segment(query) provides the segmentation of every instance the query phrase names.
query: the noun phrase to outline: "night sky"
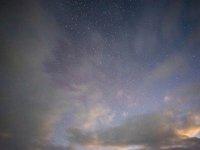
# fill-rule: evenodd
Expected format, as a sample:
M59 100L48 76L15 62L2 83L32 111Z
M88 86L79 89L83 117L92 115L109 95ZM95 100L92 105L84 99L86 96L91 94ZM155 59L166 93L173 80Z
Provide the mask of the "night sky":
M0 150L7 150L196 150L200 149L200 1L188 0L34 0L4 1L0 2L0 108Z

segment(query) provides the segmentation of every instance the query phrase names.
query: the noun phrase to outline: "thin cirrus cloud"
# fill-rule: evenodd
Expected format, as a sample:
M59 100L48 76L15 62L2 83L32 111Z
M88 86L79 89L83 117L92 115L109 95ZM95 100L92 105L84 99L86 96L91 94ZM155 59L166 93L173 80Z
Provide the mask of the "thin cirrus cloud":
M170 78L171 77L178 73L184 73L187 69L188 66L186 57L181 55L182 54L174 54L170 56L165 60L159 64L153 69L148 74L146 78L147 82L152 82L157 80L157 81Z

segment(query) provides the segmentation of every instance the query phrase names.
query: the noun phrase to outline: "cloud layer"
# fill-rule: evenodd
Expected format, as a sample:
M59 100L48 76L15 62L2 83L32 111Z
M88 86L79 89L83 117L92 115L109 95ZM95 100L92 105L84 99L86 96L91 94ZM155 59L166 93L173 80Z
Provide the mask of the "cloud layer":
M95 149L104 150L163 149L175 150L188 149L199 149L200 121L200 95L199 46L199 23L198 19L200 14L198 2L170 1L159 2L139 1L126 2L118 1L114 2L94 1L59 1L46 0L30 2L24 0L13 2L2 2L1 17L1 28L0 83L1 94L0 109L0 149L10 150L14 149L25 150L91 150Z

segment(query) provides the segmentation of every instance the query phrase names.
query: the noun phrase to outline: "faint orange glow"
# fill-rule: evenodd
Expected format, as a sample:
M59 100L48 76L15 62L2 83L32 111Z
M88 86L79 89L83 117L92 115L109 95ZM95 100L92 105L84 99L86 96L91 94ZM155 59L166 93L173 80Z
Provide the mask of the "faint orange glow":
M181 137L193 137L197 136L200 131L200 127L190 127L190 128L178 130L176 132L177 135Z

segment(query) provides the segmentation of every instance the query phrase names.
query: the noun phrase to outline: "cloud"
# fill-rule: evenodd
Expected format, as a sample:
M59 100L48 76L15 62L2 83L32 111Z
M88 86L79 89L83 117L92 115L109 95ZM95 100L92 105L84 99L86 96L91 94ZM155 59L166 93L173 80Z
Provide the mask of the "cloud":
M2 84L0 86L1 90L0 115L0 142L5 144L0 144L0 149L12 149L31 150L37 148L43 149L51 143L54 135L54 125L62 119L63 115L69 112L75 116L69 124L76 126L84 125L81 128L86 130L95 129L103 125L109 126L113 115L108 106L104 104L105 99L102 95L102 91L97 87L95 87L92 78L103 76L100 70L95 67L101 64L102 59L101 52L90 56L91 57L79 56L80 52L73 52L77 49L80 50L78 45L74 46L66 34L64 39L56 20L45 9L40 1L29 2L23 1L20 5L17 2L15 7L7 1L3 10L2 28L0 37L3 42L1 46L2 54L0 57L1 75ZM87 37L92 39L90 43L92 47L100 48L102 44L102 36L95 32ZM66 40L69 47L64 47L64 51L61 47L57 48L58 45L62 45L58 39ZM67 53L62 60L57 54L60 48L62 55ZM68 62L68 53L73 59L73 61ZM61 66L70 66L65 70L61 70ZM52 69L60 69L58 72ZM65 83L62 87L60 83ZM77 64L74 63L76 60L78 60ZM55 68L52 67L54 64Z
M122 123L121 125L108 128L103 131L93 132L88 131L86 132L79 129L72 128L72 129L67 131L69 140L71 143L81 145L88 147L92 146L97 147L105 147L114 146L123 147L136 145L145 147L151 149L149 148L157 147L157 149L165 147L177 147L178 145L183 146L191 144L189 141L200 131L200 127L194 119L192 121L193 115L187 115L186 118L191 121L188 124L183 118L183 120L178 117L179 115L171 113L163 112L157 112L155 113L145 114L127 119L126 122ZM184 143L187 141L187 144Z
M162 80L167 79L170 77L172 77L176 74L182 72L184 72L187 67L187 59L183 55L177 54L172 54L172 55L168 57L154 68L150 71L146 77L147 82L151 82L158 81Z
M76 150L76 147L71 145L72 146L64 147L60 146L56 146L50 145L52 146L49 146L43 150Z
M3 12L4 16L1 25L4 30L1 30L1 35L0 37L3 42L1 48L2 55L0 56L1 64L1 78L2 84L0 85L1 91L1 100L0 104L1 109L0 114L0 133L4 132L4 136L1 136L0 142L5 141L4 144L0 144L0 149L32 149L40 145L45 145L49 138L50 130L53 121L47 121L49 124L44 123L46 118L52 115L51 120L53 120L55 111L54 102L57 96L56 91L49 76L45 71L44 64L48 59L53 59L52 50L55 45L56 37L59 32L55 21L46 12L38 1L31 2L29 1L21 1L21 4L16 3L16 5L5 1ZM5 139L5 135L13 135L9 138Z
M72 143L76 143L84 145L99 145L116 146L116 145L120 146L136 144L136 145L145 144L154 144L158 143L163 142L163 138L166 141L171 138L175 137L175 135L173 129L169 127L168 126L171 122L169 117L160 115L158 114L147 114L145 115L137 116L128 120L124 123L122 125L109 128L102 132L98 133L83 133L77 129L72 129L69 133L68 131L69 135L71 132L71 137L70 135L69 139Z
M80 110L77 110L74 116L74 120L72 122L73 126L85 131L94 131L98 129L109 127L111 125L114 113L113 115L112 111L109 109L110 108L98 99L102 97L94 97L93 96L94 96L95 92L94 91L88 96L91 96L93 97L91 100L89 97L87 97L89 102L91 102L85 104L79 103L77 107L75 105L75 107ZM81 127L80 125L81 123Z
M171 93L166 96L165 96L163 101L170 107L177 108L177 107L182 108L188 105L192 105L194 107L190 108L190 111L196 112L200 112L198 110L198 108L200 104L198 100L200 97L199 90L200 92L200 87L199 80L195 80L195 82L185 83L178 86L174 89L173 90Z
M199 94L200 89L200 85L198 80L189 84L187 84L177 87L176 92L175 90L174 95L177 95L182 101L183 102L196 101L196 99L200 98L200 92Z
M158 149L164 146L172 149L176 141L181 146L190 147L192 142L198 143L198 139L192 139L199 131L199 113L196 109L183 115L178 110L182 105L177 108L177 111L168 109L169 113L163 112L158 112L129 117L133 113L139 110L132 110L133 105L128 105L138 102L133 108L139 108L140 104L148 105L145 97L151 94L140 79L146 78L145 81L152 83L158 81L162 81L183 72L188 66L188 58L183 54L177 53L169 54L174 49L173 44L181 34L179 23L181 19L180 15L182 7L182 3L178 3L169 7L164 18L159 15L163 7L153 8L142 8L142 13L141 17L135 18L134 26L130 27L126 26L118 28L123 21L118 22L119 26L113 30L113 35L102 31L100 27L105 25L98 22L99 26L96 30L95 25L87 31L82 29L85 23L92 22L93 18L81 18L71 5L66 6L67 13L62 16L66 16L66 30L60 32L62 23L56 24L59 19L51 16L48 9L44 9L39 1L30 2L22 1L22 3L14 2L6 2L1 12L1 32L0 37L1 41L0 70L0 74L1 82L0 87L1 91L0 114L0 149L18 149L22 150L43 149L64 149L68 150L75 149L78 145L101 149L109 147L111 149L131 149L131 145L146 149ZM166 96L164 100L170 105L174 105L173 99L182 99L186 105L190 102L198 103L199 93L199 84L189 86L178 89L174 95ZM52 145L52 141L62 139L63 142L66 136L71 143L70 147L66 147ZM197 32L194 32L188 44L198 43L198 37ZM81 30L75 31L67 30L75 22L80 22L77 26ZM159 52L162 43L165 49L171 48L164 54ZM167 56L158 62L153 59L160 58L159 54ZM160 23L162 19L161 35L157 33ZM60 133L67 129L67 133L62 138ZM59 6L65 8L65 3L58 2ZM113 125L113 117L116 122L121 122L117 125ZM78 21L70 22L70 18L74 19L73 15ZM124 123L120 117L128 118ZM115 17L123 16L120 11ZM116 114L121 111L121 117ZM158 52L156 58L153 56ZM161 39L166 40L166 44ZM149 62L152 63L149 68ZM151 71L145 71L146 68ZM159 65L151 65L155 63ZM129 106L129 110L125 109Z
M165 146L160 149L167 150L196 150L200 148L199 143L200 145L200 139L196 138L190 138L183 140L172 146Z

